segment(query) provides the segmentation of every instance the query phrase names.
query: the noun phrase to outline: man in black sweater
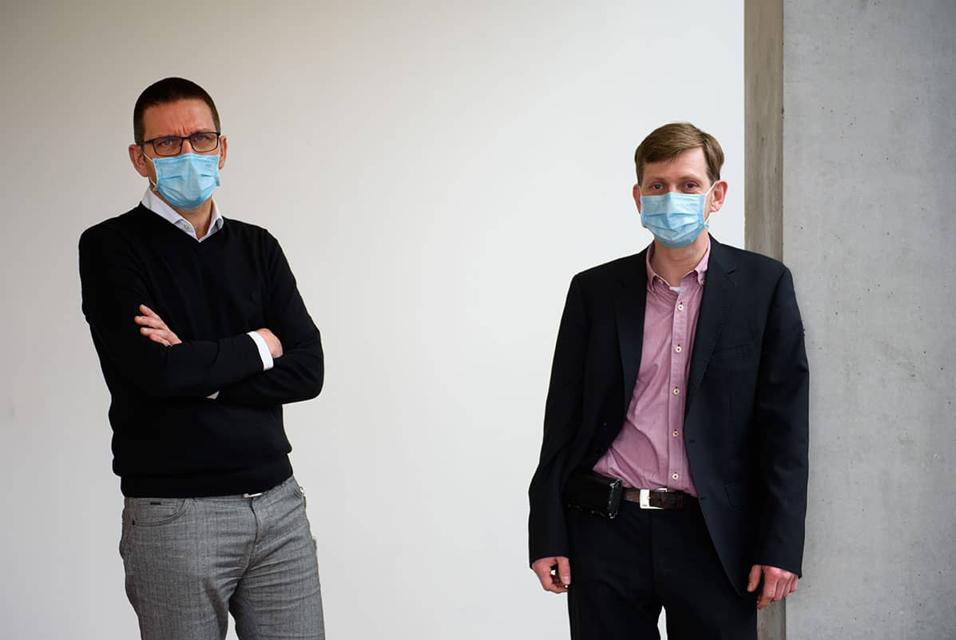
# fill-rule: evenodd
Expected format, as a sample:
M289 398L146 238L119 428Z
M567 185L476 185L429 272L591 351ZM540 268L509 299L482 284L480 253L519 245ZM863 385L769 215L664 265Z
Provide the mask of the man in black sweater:
M83 309L112 399L109 416L113 431L114 469L125 497L120 548L126 572L126 591L138 617L142 638L223 639L231 611L239 638L324 638L316 550L305 513L305 496L292 475L281 405L317 397L323 382L323 357L320 336L297 290L295 278L277 241L263 228L224 218L211 198L228 151L213 100L200 86L180 78L166 78L145 89L134 107L134 143L128 148L132 165L150 183L140 205L83 232L79 246Z

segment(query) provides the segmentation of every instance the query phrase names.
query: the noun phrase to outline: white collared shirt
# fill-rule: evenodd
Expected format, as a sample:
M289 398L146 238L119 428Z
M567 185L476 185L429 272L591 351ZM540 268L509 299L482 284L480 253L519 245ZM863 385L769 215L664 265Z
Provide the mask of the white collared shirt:
M204 241L221 229L224 224L224 220L214 200L212 200L211 221L207 232L201 239L197 236L196 231L192 224L157 195L151 188L147 189L142 199L141 204L195 239L200 242Z
M208 231L202 238L198 237L192 224L160 198L151 188L147 188L141 202L144 207L156 214L199 242L206 240L223 227L224 220L214 200L212 202L211 219ZM255 343L263 364L263 371L271 369L275 364L265 339L255 331L246 333ZM207 397L215 400L218 396L218 391Z

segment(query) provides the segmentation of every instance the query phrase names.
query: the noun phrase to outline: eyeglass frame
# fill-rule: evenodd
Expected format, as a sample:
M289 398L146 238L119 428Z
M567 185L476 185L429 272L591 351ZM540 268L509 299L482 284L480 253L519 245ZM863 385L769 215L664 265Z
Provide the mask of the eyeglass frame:
M174 157L182 153L183 144L186 140L190 140L190 145L195 152L195 149L191 139L194 135L206 134L215 134L216 138L216 145L210 149L197 152L199 153L208 153L216 150L220 147L222 134L221 131L197 131L187 136L182 136L168 135L158 136L148 140L144 140L139 146L144 148L148 143L156 155L160 157ZM158 151L153 143L158 140L165 139L171 139L174 138L179 138L179 147L177 152L169 155L164 155L158 152Z

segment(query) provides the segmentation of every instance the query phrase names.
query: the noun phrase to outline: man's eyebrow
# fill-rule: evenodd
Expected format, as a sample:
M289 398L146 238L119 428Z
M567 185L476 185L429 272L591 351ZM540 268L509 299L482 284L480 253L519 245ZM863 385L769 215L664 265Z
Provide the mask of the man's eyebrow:
M693 174L686 174L681 176L676 179L676 182L693 181L700 182L704 181L704 177ZM645 176L645 182L653 182L658 181L663 182L667 182L666 178L659 176Z
M184 136L187 137L194 135L198 133L217 133L215 127L210 128L199 128ZM152 136L144 136L145 140L171 137L176 137L180 138L184 137L174 133L168 133Z

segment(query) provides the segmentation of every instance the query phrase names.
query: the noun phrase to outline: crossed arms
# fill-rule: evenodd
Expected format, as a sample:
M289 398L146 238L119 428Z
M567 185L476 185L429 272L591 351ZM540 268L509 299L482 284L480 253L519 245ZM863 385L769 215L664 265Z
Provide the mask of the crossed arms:
M255 331L265 340L275 365L266 371L255 340L245 333L209 340L182 340L153 310L157 305L149 288L141 261L120 233L104 227L94 227L83 234L80 241L80 270L83 292L83 308L105 369L108 365L121 377L149 396L205 398L217 393L217 401L256 407L266 407L309 399L318 395L323 385L324 365L320 336L305 307L288 264L277 242L272 237L267 258L271 287L265 302L265 319L270 328Z

